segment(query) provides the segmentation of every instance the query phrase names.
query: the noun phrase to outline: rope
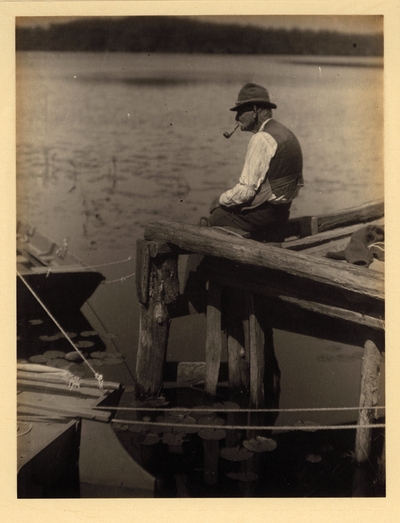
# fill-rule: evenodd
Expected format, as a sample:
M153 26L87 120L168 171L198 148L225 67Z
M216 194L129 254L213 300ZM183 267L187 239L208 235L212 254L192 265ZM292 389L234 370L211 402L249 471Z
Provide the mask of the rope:
M95 265L89 265L82 262L85 268L89 269L93 269L103 267L119 264L125 263L132 260L132 256L129 256L127 259ZM82 269L82 266L76 266L62 267L63 272L74 271L78 269ZM47 273L48 274L52 272L57 272L58 268L53 268L56 270L52 271L53 267L49 267Z
M233 430L298 430L305 431L328 430L341 430L363 428L381 428L385 427L385 424L368 424L362 425L358 424L350 425L318 425L284 426L257 426L247 425L243 426L200 424L168 423L158 422L160 423L131 420L127 420L115 418L110 422L123 424L153 426L159 427L186 428L212 429Z
M118 282L124 282L129 278L135 276L136 273L132 273L128 275L120 278L119 279L111 280L102 281L101 284L108 284Z
M235 413L239 412L248 413L254 412L255 413L278 412L304 412L327 411L347 411L362 410L366 409L370 410L385 409L385 406L373 406L371 407L339 407L323 408L325 407L317 408L298 408L276 409L258 409L234 408L230 409L214 408L197 408L193 409L187 408L166 408L162 407L158 408L148 407L113 407L113 410L128 411L140 411L153 412L151 411L160 412L158 411L175 413L182 412L190 413L194 412L231 413ZM96 409L101 409L110 410L107 407L96 407Z
M42 307L55 324L60 330L68 341L71 344L75 351L77 351L82 359L87 365L93 373L95 378L98 382L99 388L101 389L103 388L104 380L102 375L96 372L89 362L78 348L71 339L68 334L59 323L40 299L35 292L27 282L23 276L17 271L17 275L18 275L25 285ZM76 387L76 381L74 385Z

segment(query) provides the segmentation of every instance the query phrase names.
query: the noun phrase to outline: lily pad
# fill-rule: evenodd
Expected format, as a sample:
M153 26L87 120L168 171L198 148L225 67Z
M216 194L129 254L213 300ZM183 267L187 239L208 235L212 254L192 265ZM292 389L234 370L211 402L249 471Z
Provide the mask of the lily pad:
M90 341L80 341L75 344L77 348L88 348L94 346L94 343Z
M59 334L55 334L50 336L44 335L39 336L39 339L42 341L55 341L59 339L60 337L60 335Z
M43 323L43 320L39 319L33 319L28 322L32 325L38 325Z
M204 428L200 430L199 430L198 434L201 439L208 440L221 440L225 438L226 438L226 434L225 430L221 429Z
M247 460L253 457L254 454L245 448L235 447L228 447L221 449L220 453L221 457L227 460L236 462L243 461Z
M243 441L243 446L247 449L253 452L266 452L275 450L278 444L272 439L259 436L256 436L256 439L252 439Z
M106 352L96 351L91 353L91 357L95 359L103 359L107 357L107 356Z
M79 362L83 361L82 357L79 353L75 351L68 352L70 353L65 354L64 358L69 361L72 361Z
M244 482L250 482L258 480L258 475L253 472L245 472L237 473L232 472L225 475L231 479L232 479Z
M218 417L214 415L210 415L208 416L204 416L198 419L198 424L201 425L224 425L226 421L222 418Z
M43 356L48 359L64 358L65 357L65 353L61 351L48 351L44 352Z
M92 330L90 331L84 331L79 334L84 337L95 336L98 334L96 331Z
M105 355L105 357L109 358L113 358L124 359L124 356L119 352L106 352Z
M78 335L74 332L66 332L66 334L70 339L71 337L71 339L76 337ZM62 333L59 333L59 337L61 338L66 336Z
M306 460L312 463L317 463L322 461L322 457L319 455L313 454L309 454L306 456Z
M91 365L95 367L99 367L103 365L103 361L99 359L94 358L92 359L88 359L88 361Z
M44 356L40 355L34 355L29 358L29 361L33 363L46 363L48 360Z
M145 438L142 442L143 445L152 445L157 444L160 440L159 436L156 434L148 433Z
M301 430L306 430L312 432L319 430L313 427L318 426L318 423L311 421L298 421L294 423L294 426L301 428Z
M129 431L133 433L144 433L148 431L150 427L148 425L138 424L131 424L129 427Z

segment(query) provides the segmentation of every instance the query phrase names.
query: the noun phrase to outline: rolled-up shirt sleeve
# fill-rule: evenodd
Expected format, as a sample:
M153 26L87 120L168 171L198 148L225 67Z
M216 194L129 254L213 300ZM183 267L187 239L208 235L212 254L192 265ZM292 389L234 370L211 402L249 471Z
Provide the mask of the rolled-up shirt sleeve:
M277 148L277 144L274 138L269 134L265 132L259 132L253 135L249 143L242 172L238 184L221 195L219 201L220 205L228 207L240 205L250 202L255 196L262 183L264 182L268 171L271 159L275 154Z

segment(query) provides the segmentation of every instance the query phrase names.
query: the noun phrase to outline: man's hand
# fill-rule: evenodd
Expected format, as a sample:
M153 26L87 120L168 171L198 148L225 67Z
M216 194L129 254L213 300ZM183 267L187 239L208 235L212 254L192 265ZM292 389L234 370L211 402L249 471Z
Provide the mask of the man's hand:
M212 214L214 210L215 210L220 206L219 203L219 197L215 197L211 203L209 210L210 214Z

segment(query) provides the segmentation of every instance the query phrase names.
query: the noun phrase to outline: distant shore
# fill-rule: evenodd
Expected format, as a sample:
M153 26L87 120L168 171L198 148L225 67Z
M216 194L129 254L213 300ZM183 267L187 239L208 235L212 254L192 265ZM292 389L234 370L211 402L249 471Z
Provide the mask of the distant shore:
M293 29L266 29L255 27L221 24L178 17L164 17L135 16L123 18L110 18L106 17L84 18L65 23L53 24L47 27L16 27L16 51L51 51L134 52L195 53L216 54L252 54L320 56L352 56L356 57L383 56L383 34L352 34L333 31L317 31Z

